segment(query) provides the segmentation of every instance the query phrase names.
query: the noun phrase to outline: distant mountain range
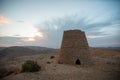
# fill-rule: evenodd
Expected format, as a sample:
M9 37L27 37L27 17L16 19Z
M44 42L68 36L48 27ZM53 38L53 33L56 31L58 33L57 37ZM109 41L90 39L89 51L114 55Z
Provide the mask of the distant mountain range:
M56 49L43 47L35 46L15 46L11 47L0 47L0 58L13 58L22 56L33 55L40 54L45 53L43 54L48 53L52 53L58 50Z
M0 50L2 50L6 48L7 47L0 47Z
M107 49L118 50L120 50L120 47L94 47L92 48L96 48Z
M37 46L14 46L10 47L0 47L0 59L7 58L13 58L22 56L26 56L39 54L43 54L56 52L59 50L57 49L49 48ZM97 47L95 48L109 49L116 50L120 50L120 47Z

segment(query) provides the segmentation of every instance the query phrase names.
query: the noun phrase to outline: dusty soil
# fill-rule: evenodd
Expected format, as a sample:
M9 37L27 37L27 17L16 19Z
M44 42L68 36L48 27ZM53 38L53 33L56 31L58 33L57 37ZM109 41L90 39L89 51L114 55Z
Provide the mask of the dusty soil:
M10 70L14 70L12 71L14 72L9 75L0 79L1 80L120 80L120 51L116 50L103 49L92 48L90 49L91 53L91 56L94 64L85 66L81 65L74 65L62 64L58 64L57 59L58 61L59 52L55 53L47 54L43 54L31 56L27 56L15 58L11 60L9 60L5 59L1 60L1 64L2 64L1 68L4 67ZM21 73L19 72L21 68L21 65L27 60L33 60L37 61L38 64L41 65L42 68L41 71L37 72L29 73L31 72ZM49 57L53 56L56 57L51 59L51 58Z

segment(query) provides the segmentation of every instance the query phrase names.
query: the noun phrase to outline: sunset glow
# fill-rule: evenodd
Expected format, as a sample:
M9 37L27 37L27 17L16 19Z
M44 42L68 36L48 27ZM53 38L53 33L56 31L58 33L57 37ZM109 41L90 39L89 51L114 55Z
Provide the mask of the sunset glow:
M37 38L43 38L44 37L42 31L41 33L38 29L31 25L29 25L29 29L28 27L27 31L26 30L22 32L27 32L22 35L21 36L27 37L29 38L25 41L35 41L37 36Z
M17 45L24 45L41 46L57 48L61 48L61 43L64 31L67 30L72 30L76 29L84 31L86 35L88 40L89 46L98 47L120 47L120 45L116 43L120 43L120 15L120 0L21 0L0 0L0 45L10 46Z
M9 24L10 22L8 19L3 16L0 16L0 25Z
M28 41L35 41L35 39L33 38L28 38L27 42Z
M28 24L24 26L24 30L22 30L19 34L23 37L37 37L35 36L39 37L43 37L43 36L42 32L41 32L31 24L27 23ZM24 34L21 34L22 33Z

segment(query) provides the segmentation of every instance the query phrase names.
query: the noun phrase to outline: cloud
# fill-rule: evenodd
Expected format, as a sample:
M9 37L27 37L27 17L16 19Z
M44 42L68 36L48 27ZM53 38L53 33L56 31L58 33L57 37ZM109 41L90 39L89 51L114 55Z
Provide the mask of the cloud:
M109 42L98 44L100 46L105 46L103 45L111 46L112 44L112 47L117 47L115 46L119 47L120 43L120 41L118 42L111 41L113 42L111 42L110 40Z
M5 44L7 43L1 44L0 42L0 46L3 47L15 46L18 46L18 44L13 44L9 43L11 44Z
M57 18L51 19L53 20L42 22L44 23L38 24L37 28L38 27L43 30L62 30L71 29L75 29L79 27L79 28L83 28L84 26L85 24L86 26L85 22L85 18L84 17L80 17L76 15L72 15L68 16L65 16Z
M118 27L116 26L120 25L120 23L117 21L120 21L119 19L115 19L117 20L113 19L109 20L102 22L104 21L100 22L96 22L89 24L89 22L88 22L86 17L76 16L77 15L72 15L70 16L66 16L61 18L57 18L50 21L47 21L41 24L38 24L41 26L37 26L41 29L46 31L50 30L53 31L57 30L55 31L62 31L72 29L80 29L84 31L88 34L96 35L101 36L113 35L114 33L112 33L113 31L112 29L114 29L114 31L115 33L116 31L119 32L117 31ZM115 27L113 28L111 27ZM111 30L111 33L110 32Z
M35 45L38 46L36 45L41 46L43 45L44 46L43 42L45 42L39 38L36 39L38 40L33 41L32 38L24 37L9 37L5 36L7 37L3 36L5 37L0 37L0 46L22 46L29 45L27 46L31 45ZM31 43L31 41L32 41L32 42Z
M19 32L20 34L16 34L12 35L15 37L0 37L0 44L5 45L3 44L10 45L14 44L21 45L34 45L45 46L50 47L59 48L61 44L63 33L64 30L76 29L80 29L84 31L85 31L90 46L116 46L114 45L119 46L116 44L120 42L119 36L120 32L119 25L120 27L120 23L119 14L117 18L116 16L108 20L104 21L95 21L91 23L89 23L90 19L88 22L87 17L86 15L86 17L82 16L82 17L78 15L69 15L71 16L67 16L51 19L50 21L46 21L37 25L37 27L35 27L36 25L31 24L20 21L20 22L18 21L19 24L16 25L14 29L11 29L17 33ZM23 31L24 32L21 37L21 35L20 35Z
M0 16L0 26L6 24L10 24L10 20L3 16Z
M17 22L21 23L25 23L25 21L23 20L18 20Z
M85 36L89 39L98 38L105 37L103 36L97 35L89 34Z
M1 45L6 46L15 46L19 45L17 46L21 45L19 46L23 45L21 46L28 45L37 45L39 46L44 44L45 42L43 44L44 39L46 38L46 34L44 33L45 32L37 28L32 24L29 22L23 22L25 23L21 22L20 23L18 22L13 22L15 23L11 25L13 26L8 26L8 25L4 27L1 27L0 32L0 46L3 46Z
M86 17L82 16L82 17L78 15L74 15L66 16L59 18L53 19L49 21L45 21L45 22L38 25L37 27L44 31L48 33L47 36L48 36L48 40L46 40L46 43L48 43L48 45L53 45L59 47L60 47L62 39L63 33L64 30L77 29L79 29L85 31L86 34L90 45L93 44L95 45L93 46L98 46L100 45L97 45L102 43L98 43L101 42L102 42L103 45L105 42L106 44L106 39L108 39L107 41L110 42L115 42L116 40L120 41L120 40L117 39L120 35L119 36L120 32L120 28L119 30L120 23L120 19L115 16L119 16L118 17L120 16L116 14L117 15L113 15L112 18L107 19L103 21L95 21L91 23L88 22L87 17L86 15ZM108 45L104 45L102 46L106 46ZM89 20L90 21L93 19ZM113 45L112 43L111 46ZM94 20L96 20L95 18ZM97 42L95 41L99 41ZM115 39L112 39L113 38ZM58 45L55 45L56 44Z
M20 42L24 42L21 40L25 37L13 37L3 36L5 37L0 37L0 43L2 44L6 43L4 44L14 44Z

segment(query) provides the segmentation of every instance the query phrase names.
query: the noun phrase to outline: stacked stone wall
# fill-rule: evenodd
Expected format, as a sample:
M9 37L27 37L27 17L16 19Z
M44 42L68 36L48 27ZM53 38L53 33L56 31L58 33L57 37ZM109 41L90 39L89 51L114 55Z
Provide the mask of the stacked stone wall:
M81 62L81 64L88 64L90 61L90 55L88 43L84 32L80 30L67 30L69 31L64 31L63 39L62 42L61 49L59 57L59 62L62 63L71 64L75 64L75 62L78 58Z

